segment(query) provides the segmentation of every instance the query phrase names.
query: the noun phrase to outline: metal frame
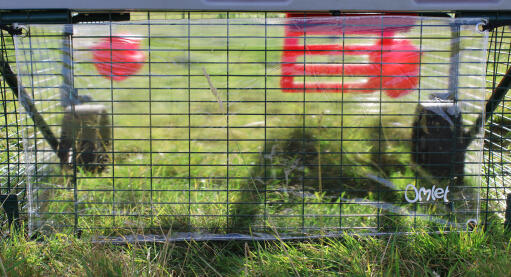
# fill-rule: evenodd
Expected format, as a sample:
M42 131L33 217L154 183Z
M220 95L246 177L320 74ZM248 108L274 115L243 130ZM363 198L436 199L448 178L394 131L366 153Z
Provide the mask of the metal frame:
M35 0L27 0L23 1L4 1L0 7L0 9L60 9L83 10L177 10L185 10L193 11L202 10L233 11L326 11L331 10L354 11L360 11L364 12L371 11L461 11L502 11L511 10L511 2L499 0L478 0L470 1L452 0L448 1L430 0L394 0L390 1L368 0L351 1L347 0L323 0L319 1L301 0L207 0L167 1L154 0L142 1L135 0L111 1L92 0L87 2L75 0L48 0L43 2Z
M493 208L488 205L486 205L485 208L486 209L485 212L484 223L488 222L488 219L486 215L487 215L491 212L497 212L492 210L492 209ZM501 199L491 198L492 197L488 195L486 198L487 204L489 200L499 202L497 201L501 201ZM496 86L495 80L493 84L494 90L495 91L499 91L499 87L501 86ZM194 235L192 234L186 233L182 235L185 237L189 237L194 238ZM75 164L74 171L72 174L75 179L77 175L76 169L76 166ZM492 105L489 111L488 105L487 107L487 112L490 112L492 108L493 109L495 109L497 107L494 105ZM228 235L226 239L236 239L236 236L231 237L229 236ZM74 230L76 231L80 231L80 228L76 228L76 224ZM509 75L505 74L503 79L507 79L505 78L510 76ZM493 101L488 102L492 104L496 103ZM502 81L499 83L506 83L506 81ZM506 151L502 149L500 154L504 153L502 151ZM496 53L498 50L499 52L502 50L499 50L495 49ZM503 93L502 95L501 93L499 97L503 97ZM470 135L476 135L474 134L478 132L475 132ZM304 97L304 104L305 102L305 95ZM487 192L489 192L489 190L487 187ZM502 92L503 90L501 89L500 91ZM114 115L112 114L111 116L113 117ZM152 153L153 153L153 151L149 151ZM152 180L151 182L151 187L152 185ZM68 20L69 20L69 18L65 19ZM457 77L455 76L450 76L453 77ZM504 86L507 88L507 85ZM229 99L226 100L229 101ZM189 12L188 15L190 14ZM266 97L265 100L266 102ZM492 113L487 113L490 114ZM265 116L266 118L266 113ZM302 153L305 154L307 153ZM489 187L489 182L488 185ZM198 238L200 237L195 237ZM264 239L266 238L261 238Z

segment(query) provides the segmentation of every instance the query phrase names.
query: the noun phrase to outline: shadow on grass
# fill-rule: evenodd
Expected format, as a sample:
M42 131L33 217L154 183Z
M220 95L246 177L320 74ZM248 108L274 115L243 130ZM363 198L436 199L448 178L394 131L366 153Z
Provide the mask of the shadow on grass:
M250 231L252 226L258 218L262 218L269 213L285 212L286 208L303 200L303 198L313 196L319 192L322 198L334 202L341 198L378 200L383 202L394 203L399 201L399 196L387 182L382 181L389 177L390 173L402 169L396 162L383 157L374 152L383 146L368 145L373 152L368 155L364 154L362 159L356 151L345 150L343 145L337 150L328 145L320 145L321 141L315 137L313 133L305 130L298 130L291 133L283 140L268 140L260 156L258 164L253 167L251 173L251 181L241 185L241 194L230 210L231 222L230 228L235 231L245 233ZM396 228L400 220L394 213L381 210L379 214L380 219L378 223L378 228L389 229ZM379 131L377 127L367 132ZM390 167L384 165L389 163L394 165Z

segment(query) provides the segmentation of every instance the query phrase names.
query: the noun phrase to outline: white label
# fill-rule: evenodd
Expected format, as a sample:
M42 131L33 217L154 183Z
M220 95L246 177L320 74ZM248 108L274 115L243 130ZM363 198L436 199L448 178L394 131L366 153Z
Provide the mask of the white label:
M434 185L432 188L428 189L421 187L420 186L418 190L413 184L407 184L405 192L405 197L406 201L410 203L414 203L418 201L436 201L442 198L444 202L448 202L447 195L449 191L448 185L445 189L441 188L437 188ZM414 198L409 198L408 193L414 194Z

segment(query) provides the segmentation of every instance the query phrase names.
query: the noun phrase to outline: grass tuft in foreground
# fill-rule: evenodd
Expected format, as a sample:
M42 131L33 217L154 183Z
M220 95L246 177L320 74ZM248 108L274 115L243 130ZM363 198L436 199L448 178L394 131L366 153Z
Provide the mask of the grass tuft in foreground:
M510 244L510 234L503 231L501 227L494 227L484 233L480 228L471 233L451 233L432 235L419 231L415 234L407 236L373 237L346 236L338 239L327 238L311 241L239 242L197 242L154 244L131 244L123 246L104 244L94 244L62 234L48 237L42 242L26 240L22 233L0 242L0 276L38 276L42 275L91 276L161 276L176 275L229 276L332 276L336 275L365 276L505 276L511 275Z

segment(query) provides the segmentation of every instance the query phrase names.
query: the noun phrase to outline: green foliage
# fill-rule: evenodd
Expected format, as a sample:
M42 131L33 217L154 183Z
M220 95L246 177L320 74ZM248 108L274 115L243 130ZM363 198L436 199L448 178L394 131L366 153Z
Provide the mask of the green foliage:
M511 242L509 233L505 233L497 224L485 232L479 229L472 232L429 234L420 230L415 234L409 235L373 237L369 236L352 236L346 235L340 238L327 238L310 241L239 242L190 242L155 244L131 244L120 246L105 244L95 244L60 233L47 237L42 241L26 240L24 234L15 234L10 238L0 241L0 276L169 276L336 276L340 275L355 276L507 276L511 274L510 248Z

